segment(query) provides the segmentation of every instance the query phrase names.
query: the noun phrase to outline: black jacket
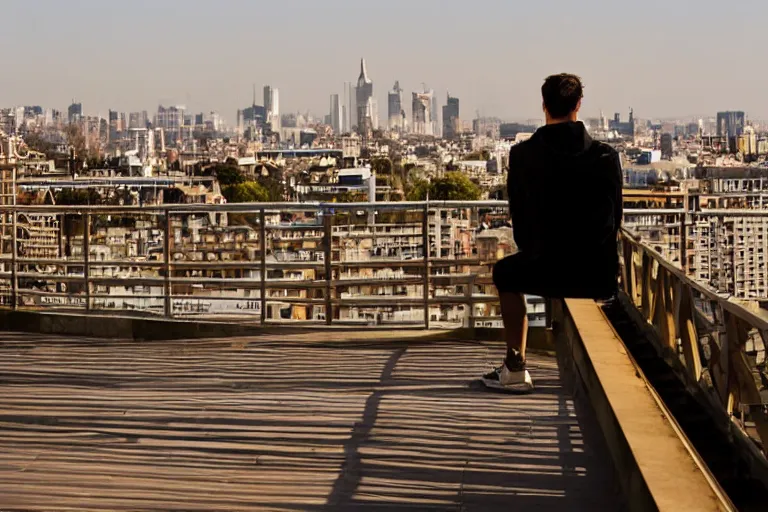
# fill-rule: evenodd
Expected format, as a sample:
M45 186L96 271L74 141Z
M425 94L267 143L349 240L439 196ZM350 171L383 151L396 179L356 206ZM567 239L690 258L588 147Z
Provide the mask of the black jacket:
M623 175L618 153L608 145L592 140L581 121L543 126L530 139L511 148L509 166L508 189L515 241L520 251L535 260L565 267L583 268L615 281L618 272L617 235L622 219L622 195Z

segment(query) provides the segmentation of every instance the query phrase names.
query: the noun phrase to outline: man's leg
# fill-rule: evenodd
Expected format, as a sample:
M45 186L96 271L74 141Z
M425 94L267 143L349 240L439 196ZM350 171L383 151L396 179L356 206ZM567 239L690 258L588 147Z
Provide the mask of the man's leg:
M493 279L499 293L503 321L505 329L506 349L506 357L504 363L492 372L483 376L482 380L485 385L489 387L520 392L529 392L533 390L533 385L530 375L526 369L525 356L527 337L528 324L526 303L523 291L530 287L530 279L535 279L537 275L527 259L519 253L498 261L494 267L493 274Z
M500 301L505 333L506 349L507 349L505 362L508 368L512 371L518 370L522 367L524 368L528 328L528 320L526 303L524 294L518 293L500 293Z

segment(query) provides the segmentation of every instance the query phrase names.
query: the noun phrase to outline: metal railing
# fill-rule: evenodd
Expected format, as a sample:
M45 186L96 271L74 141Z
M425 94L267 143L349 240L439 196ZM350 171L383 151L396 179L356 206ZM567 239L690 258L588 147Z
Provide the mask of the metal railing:
M511 228L498 225L506 220L507 203L499 201L481 202L305 203L133 206L1 206L0 298L5 306L21 309L246 321L262 323L418 325L425 327L500 326L500 314L490 271L496 260L514 251ZM544 316L543 306L537 305L535 316Z
M766 341L768 334L768 317L751 310L687 276L683 270L670 262L647 243L641 241L631 233L624 231L620 239L622 271L621 280L623 290L647 322L653 326L661 343L660 352L675 366L690 385L698 387L714 408L725 413L739 431L760 444L763 448L768 447L768 412L764 395L768 384L768 374L766 364Z

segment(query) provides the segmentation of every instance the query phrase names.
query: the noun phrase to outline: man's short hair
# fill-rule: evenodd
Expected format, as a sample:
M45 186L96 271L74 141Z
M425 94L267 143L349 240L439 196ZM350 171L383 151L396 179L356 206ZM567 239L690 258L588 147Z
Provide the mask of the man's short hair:
M566 117L574 111L583 96L583 87L580 77L572 74L562 73L547 77L542 86L542 94L544 105L551 117L556 119Z

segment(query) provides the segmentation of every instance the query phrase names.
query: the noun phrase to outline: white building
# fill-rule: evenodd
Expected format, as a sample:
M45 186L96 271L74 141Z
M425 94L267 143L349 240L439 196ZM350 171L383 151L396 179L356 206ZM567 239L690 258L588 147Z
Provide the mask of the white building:
M342 133L343 129L342 120L342 106L340 100L339 94L332 94L330 98L330 123L332 128L336 134Z
M279 132L281 127L281 120L279 104L279 90L268 85L264 87L264 107L266 115L265 123L271 127L272 131Z

